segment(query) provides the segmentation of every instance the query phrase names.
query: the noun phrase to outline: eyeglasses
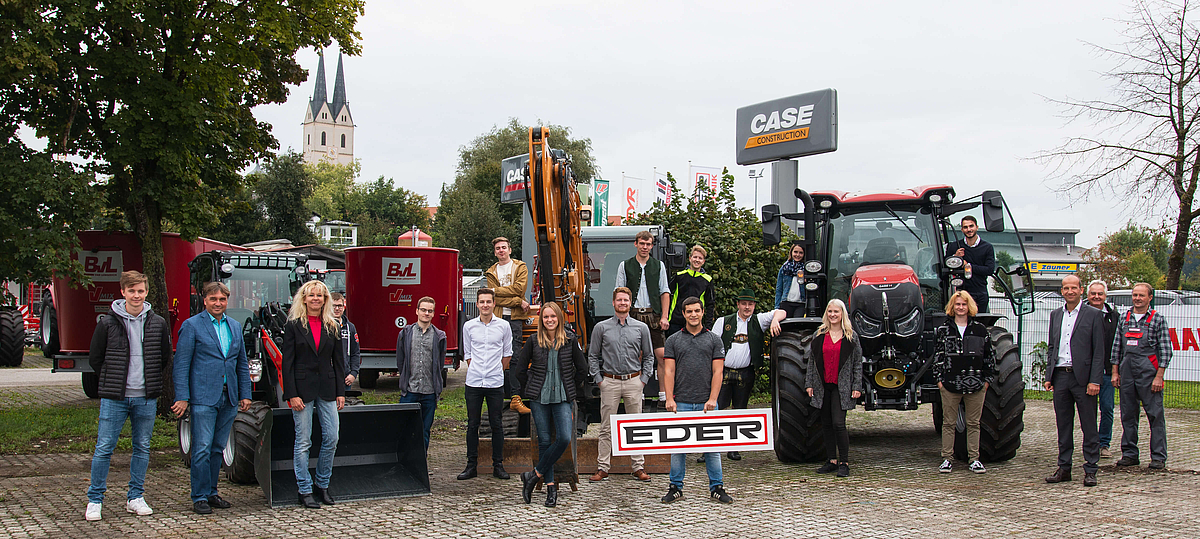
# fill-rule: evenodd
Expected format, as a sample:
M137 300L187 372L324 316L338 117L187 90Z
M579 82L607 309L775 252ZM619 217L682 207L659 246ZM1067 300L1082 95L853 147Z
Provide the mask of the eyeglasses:
M346 305L334 304L332 306L333 309L344 309Z
M420 308L419 310L418 308L418 312L423 313L434 313L433 309L424 308Z

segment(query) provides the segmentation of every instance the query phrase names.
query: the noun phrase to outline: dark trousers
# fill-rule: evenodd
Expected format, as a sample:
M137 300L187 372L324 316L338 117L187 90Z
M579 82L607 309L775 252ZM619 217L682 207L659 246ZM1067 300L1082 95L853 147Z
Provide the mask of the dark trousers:
M524 319L507 319L510 325L512 336L512 357L516 357L523 343L522 338L523 337ZM504 397L509 398L520 394L521 386L511 368L504 370L504 376L505 384L503 389Z
M836 459L840 462L848 462L848 433L846 427L846 411L842 409L840 393L836 384L825 383L824 388L824 396L820 414L825 440L827 459L831 461Z
M1109 448L1111 443L1114 420L1115 397L1115 389L1111 382L1111 373L1107 373L1101 377L1102 382L1100 392L1098 396L1100 417L1099 422L1099 443L1102 448Z
M1086 474L1098 472L1099 448L1099 439L1097 427L1098 397L1086 394L1086 386L1078 383L1074 373L1057 367L1053 375L1053 402L1056 418L1059 450L1058 461L1058 468L1070 469L1072 465L1072 458L1074 447L1074 428L1076 411L1078 411L1080 426L1083 436L1082 450L1085 462L1083 467Z
M805 313L805 303L801 302L793 302L785 300L781 302L779 308L785 312L787 317L791 318L794 317L803 317Z
M487 404L489 424L492 432L492 452L493 466L503 463L503 444L504 434L501 416L504 397L504 388L485 388L465 386L465 401L468 417L468 422L466 438L467 446L467 460L469 465L475 465L478 461L478 444L479 440L478 429L481 423L482 409L485 399Z
M977 305L979 313L988 313L988 306L989 298L986 290L979 293L968 291L971 296L975 301Z
M725 409L731 405L733 409L746 409L755 383L755 371L752 366L742 368L732 369L723 369L723 382L718 397L718 409Z
M1140 413L1144 409L1150 429L1150 450L1152 460L1167 461L1167 449L1163 393L1150 391L1153 375L1142 372L1140 380L1132 376L1128 368L1122 368L1119 391L1120 399L1121 422L1123 427L1121 448L1123 457L1139 458L1138 435Z
M437 408L438 395L434 394L422 394L409 391L400 397L399 403L418 403L421 407L421 412L425 447L428 451L430 441L431 428L434 421L436 406Z

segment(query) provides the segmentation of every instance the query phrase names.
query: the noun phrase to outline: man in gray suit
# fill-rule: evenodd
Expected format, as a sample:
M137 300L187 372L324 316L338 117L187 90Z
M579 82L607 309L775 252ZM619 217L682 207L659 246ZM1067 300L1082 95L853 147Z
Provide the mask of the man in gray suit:
M1069 482L1072 464L1074 417L1077 409L1083 434L1084 473L1084 485L1089 487L1097 485L1096 474L1098 470L1099 444L1097 425L1098 397L1103 369L1105 343L1101 311L1081 302L1083 290L1080 279L1073 274L1062 278L1061 293L1066 305L1051 312L1050 318L1045 388L1052 391L1057 426L1059 453L1057 470L1044 480L1048 483Z

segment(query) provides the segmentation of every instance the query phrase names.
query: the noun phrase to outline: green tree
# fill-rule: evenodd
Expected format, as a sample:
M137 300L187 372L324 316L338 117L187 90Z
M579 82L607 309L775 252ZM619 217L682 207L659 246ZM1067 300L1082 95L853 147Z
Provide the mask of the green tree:
M265 210L260 197L255 194L255 189L262 173L255 173L247 176L244 184L236 187L235 191L228 196L226 205L222 208L224 212L218 225L211 226L201 234L204 236L216 240L238 245L271 239L271 231Z
M316 243L316 237L307 225L311 216L304 202L312 193L316 183L303 162L303 155L290 151L270 158L264 165L264 172L257 177L255 185L255 193L261 202L267 221L266 231L270 239L283 238L289 239L296 245Z
M322 159L316 165L304 164L307 174L314 179L314 187L311 194L305 198L304 203L308 210L321 216L326 220L350 220L351 215L359 214L363 209L355 196L356 180L361 172L361 165L358 160L346 165L334 163Z
M1147 281L1157 286L1161 284L1158 280L1168 271L1169 265L1168 260L1171 247L1167 233L1128 222L1123 228L1102 237L1096 247L1087 250L1083 255L1083 261L1091 266L1085 276L1102 279L1114 287L1128 287L1148 276L1154 279Z
M361 245L395 245L398 236L410 230L414 226L427 232L430 227L430 218L426 208L428 203L425 197L407 189L394 186L394 181L380 176L376 181L366 184L357 186L355 193L364 209L353 221L360 223L359 241Z
M102 186L109 206L119 208L141 244L145 272L151 279L149 302L165 306L165 272L160 232L166 222L189 239L214 223L242 178L239 171L277 145L269 125L254 120L254 106L287 101L288 85L300 85L308 75L294 60L300 48L329 46L335 39L346 54L358 55L360 35L353 27L363 12L363 0L252 0L233 2L43 0L0 3L4 30L0 35L4 71L21 71L21 84L0 90L6 120L31 126L55 154L75 156L93 164L108 179Z
M465 184L456 184L443 188L441 194L441 205L435 217L432 237L436 245L459 249L459 263L468 268L487 268L495 261L491 240L497 236L520 238L520 227L505 222L496 204L488 196Z
M1123 273L1123 276L1129 284L1140 282L1151 283L1154 287L1158 288L1162 286L1163 273L1157 266L1152 256L1148 253L1144 251L1138 251L1129 257L1126 261L1126 267Z
M7 124L0 139L0 164L4 171L0 176L0 226L0 276L0 281L48 283L55 274L77 284L87 284L88 280L76 255L79 245L77 232L89 228L89 222L98 214L102 200L92 175L84 168L65 162L53 160L49 154L32 150L15 136L15 125ZM9 302L0 296L0 305Z

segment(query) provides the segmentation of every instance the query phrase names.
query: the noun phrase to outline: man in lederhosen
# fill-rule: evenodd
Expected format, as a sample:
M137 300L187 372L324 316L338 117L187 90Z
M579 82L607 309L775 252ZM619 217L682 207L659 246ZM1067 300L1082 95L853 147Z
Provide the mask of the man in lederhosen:
M763 313L756 313L756 299L751 289L745 287L736 298L738 310L736 314L717 318L710 330L720 338L726 351L723 373L723 381L718 398L718 409L725 409L731 405L733 409L746 409L757 377L757 373L763 362L765 341L765 331L769 326L772 337L780 332L779 324L786 316L786 311L778 309ZM732 460L741 460L740 452L732 451L727 456Z
M662 378L665 337L664 333L669 327L669 313L670 291L666 266L660 261L650 256L654 243L654 237L648 231L641 231L635 235L636 254L618 266L615 287L628 287L634 294L631 314L635 319L648 324L656 362L656 377L661 382ZM659 386L659 399L665 401L664 387Z

